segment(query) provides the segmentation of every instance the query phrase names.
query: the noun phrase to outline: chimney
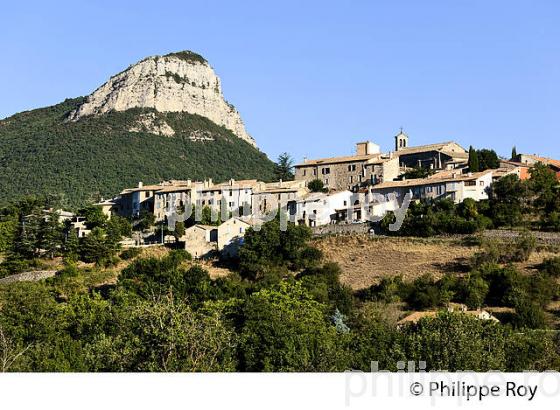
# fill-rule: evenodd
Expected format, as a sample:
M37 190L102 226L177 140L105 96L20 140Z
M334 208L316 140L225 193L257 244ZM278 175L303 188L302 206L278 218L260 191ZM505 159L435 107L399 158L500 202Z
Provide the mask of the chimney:
M281 178L279 181L279 187L281 188L283 183Z
M233 186L235 183L235 181L232 177L229 182L230 186Z
M213 185L213 183L212 178L209 178L208 181L208 187L212 187Z
M187 185L189 188L192 184L192 183L191 179L188 179L187 181Z
M139 182L138 183L138 188L142 188L143 186L143 182L141 181Z

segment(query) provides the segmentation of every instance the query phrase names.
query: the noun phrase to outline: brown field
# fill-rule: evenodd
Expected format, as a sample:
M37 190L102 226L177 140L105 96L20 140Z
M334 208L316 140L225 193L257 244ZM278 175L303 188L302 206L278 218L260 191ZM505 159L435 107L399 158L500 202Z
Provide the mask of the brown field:
M315 240L313 244L323 251L325 260L338 263L342 270L341 281L355 289L361 289L376 283L384 276L402 275L405 280L412 280L426 273L432 274L436 277L440 277L447 273L453 273L462 274L468 271L470 258L480 249L476 246L465 246L456 238L408 238L386 237L370 237L366 235L348 235L346 236L329 236ZM552 257L554 253L546 251L539 251L532 254L528 262L521 264L516 264L518 268L527 273L531 273L537 264L547 257Z

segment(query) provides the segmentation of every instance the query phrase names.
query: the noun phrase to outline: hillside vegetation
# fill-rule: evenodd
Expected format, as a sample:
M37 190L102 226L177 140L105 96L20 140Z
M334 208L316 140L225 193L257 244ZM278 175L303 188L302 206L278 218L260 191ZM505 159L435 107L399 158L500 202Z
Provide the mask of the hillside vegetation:
M262 153L224 128L203 117L186 113L161 113L147 109L134 109L123 112L112 112L103 116L85 118L77 122L65 122L67 114L78 106L84 99L70 99L53 106L20 113L0 121L0 203L8 203L27 195L55 194L63 197L62 206L79 206L90 200L114 195L125 187L134 186L140 181L152 183L167 179L197 179L212 178L217 181L246 178L272 179L273 173L273 163ZM129 132L130 128L138 127L139 116L150 114L156 123L165 121L176 133L172 136L153 135L147 132Z

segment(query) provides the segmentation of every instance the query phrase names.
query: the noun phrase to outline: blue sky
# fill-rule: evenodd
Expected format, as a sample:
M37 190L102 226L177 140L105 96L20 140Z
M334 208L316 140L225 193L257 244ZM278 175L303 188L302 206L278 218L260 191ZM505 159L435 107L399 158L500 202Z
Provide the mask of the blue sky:
M67 98L88 94L113 75L145 56L189 49L204 55L222 79L225 97L238 108L249 132L255 137L260 148L274 159L281 151L288 151L297 159L352 153L355 141L370 139L388 151L400 126L410 135L411 146L453 139L465 146L492 147L501 155L509 155L513 144L521 151L560 158L560 33L558 1L460 1L285 1L280 2L254 1L71 1L38 1L4 3L0 17L0 119L20 111L55 104Z

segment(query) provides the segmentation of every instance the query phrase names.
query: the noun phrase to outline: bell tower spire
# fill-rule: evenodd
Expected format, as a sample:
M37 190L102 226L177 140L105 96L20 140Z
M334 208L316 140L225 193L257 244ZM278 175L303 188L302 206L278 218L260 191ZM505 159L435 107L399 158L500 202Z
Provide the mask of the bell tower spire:
M407 134L404 133L403 128L404 127L400 127L400 132L394 137L395 139L395 150L398 151L402 149L407 148L409 144L408 143L409 138Z

